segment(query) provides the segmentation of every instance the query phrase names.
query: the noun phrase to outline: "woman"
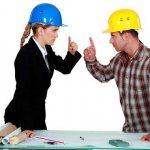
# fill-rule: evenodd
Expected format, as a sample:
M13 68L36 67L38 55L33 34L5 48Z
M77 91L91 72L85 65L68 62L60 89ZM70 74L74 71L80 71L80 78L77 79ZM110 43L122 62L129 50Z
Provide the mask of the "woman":
M77 52L78 47L76 43L72 42L69 36L68 43L68 51L66 56L64 60L60 56L56 56L52 49L51 45L53 45L55 41L58 36L58 31L60 26L64 26L62 23L61 13L54 5L46 3L38 5L32 10L29 21L22 36L21 41L21 48L16 58L15 63L16 90L15 91L14 97L10 103L7 107L5 111L5 117L4 115L5 123L10 122L19 127L29 136L33 135L33 130L38 130L47 129L45 121L46 116L45 111L45 102L47 91L51 84L51 80L53 75L54 69L64 74L69 74L73 68L80 58L81 56L79 52ZM33 32L33 36L29 40L27 44L23 45L26 39L30 34L31 28Z

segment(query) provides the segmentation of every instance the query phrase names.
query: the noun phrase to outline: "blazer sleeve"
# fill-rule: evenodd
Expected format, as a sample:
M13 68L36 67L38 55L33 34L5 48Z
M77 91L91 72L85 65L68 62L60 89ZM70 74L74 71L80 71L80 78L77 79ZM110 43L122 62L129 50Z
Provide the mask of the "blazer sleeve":
M52 63L54 67L54 69L64 74L69 74L72 70L81 57L81 55L78 51L74 54L76 55L73 55L68 51L64 59L62 59L62 57L58 55L55 55L55 52L52 51L52 48L50 53L49 51L50 54L48 55L50 56L49 59L50 63Z
M20 50L15 61L15 71L16 83L17 95L18 103L17 101L19 111L21 114L20 113L21 119L20 117L21 126L22 130L32 130L33 128L33 119L31 107L30 101L31 97L30 91L31 92L31 73L31 66L30 68L31 59L28 53L25 52Z

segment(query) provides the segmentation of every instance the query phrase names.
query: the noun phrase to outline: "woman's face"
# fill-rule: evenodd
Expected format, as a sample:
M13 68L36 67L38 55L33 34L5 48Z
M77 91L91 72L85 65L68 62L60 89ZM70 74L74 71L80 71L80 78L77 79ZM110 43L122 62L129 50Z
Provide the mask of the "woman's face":
M45 29L43 29L42 36L41 34L44 44L47 45L53 45L55 41L58 36L58 33L59 27L55 26L50 26Z

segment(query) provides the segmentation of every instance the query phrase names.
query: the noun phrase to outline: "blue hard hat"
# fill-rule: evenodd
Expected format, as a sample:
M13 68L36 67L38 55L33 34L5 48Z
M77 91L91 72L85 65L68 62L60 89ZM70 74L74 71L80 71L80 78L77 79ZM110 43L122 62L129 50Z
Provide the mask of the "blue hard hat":
M48 24L46 25L61 26L65 26L62 23L62 17L60 12L58 8L55 6L51 4L47 3L43 3L41 4L40 4L34 7L30 15L29 24L37 23Z

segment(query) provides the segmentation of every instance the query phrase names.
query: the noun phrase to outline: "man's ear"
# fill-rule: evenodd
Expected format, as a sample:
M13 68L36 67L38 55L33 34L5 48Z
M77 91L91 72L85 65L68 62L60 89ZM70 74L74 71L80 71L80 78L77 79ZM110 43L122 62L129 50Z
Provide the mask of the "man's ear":
M123 37L123 39L127 41L130 40L130 36L131 36L128 32L124 32Z

